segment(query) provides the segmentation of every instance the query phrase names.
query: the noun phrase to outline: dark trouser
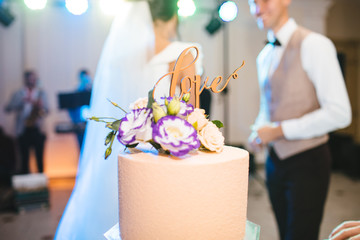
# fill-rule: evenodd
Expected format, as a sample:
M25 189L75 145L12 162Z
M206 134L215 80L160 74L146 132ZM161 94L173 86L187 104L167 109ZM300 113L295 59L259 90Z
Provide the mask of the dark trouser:
M330 152L327 143L320 146L282 160L279 159L271 147L266 163L267 185L270 199L276 218L279 230L280 240L317 240L321 222L330 179L331 161Z
M29 157L30 149L34 147L36 159L37 164L38 172L43 172L43 157L45 138L46 138L44 134L37 128L33 127L25 128L24 132L20 135L18 139L21 156L21 174L25 174L29 173Z

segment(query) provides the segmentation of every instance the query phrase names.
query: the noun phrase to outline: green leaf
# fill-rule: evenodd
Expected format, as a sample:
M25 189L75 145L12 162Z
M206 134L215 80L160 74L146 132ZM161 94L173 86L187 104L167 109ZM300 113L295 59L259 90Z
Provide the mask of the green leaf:
M112 125L111 125L113 130L118 131L119 130L119 126L122 120L122 119L118 120L117 120L112 123Z
M119 126L121 122L121 118L120 120L115 120L117 121L109 122L110 123L106 124L106 127L114 131L118 131L119 130Z
M155 101L153 97L153 93L154 89L153 89L149 91L148 94L148 101L147 108L152 108L152 105Z
M158 150L161 149L161 145L153 141L149 141L149 142L154 148Z
M224 127L223 123L221 121L217 120L213 120L212 123L213 123L219 128L220 128Z
M128 145L125 146L128 148L135 148L138 144L137 142L136 144Z

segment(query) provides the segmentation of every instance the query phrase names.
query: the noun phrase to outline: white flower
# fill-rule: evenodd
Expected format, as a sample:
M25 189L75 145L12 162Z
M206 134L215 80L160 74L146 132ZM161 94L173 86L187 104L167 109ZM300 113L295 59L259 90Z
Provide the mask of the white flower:
M206 148L211 151L221 152L223 150L224 144L224 138L218 127L213 123L209 121L205 127L199 132L198 136L202 145Z
M191 124L187 122L187 121L175 116L165 116L158 121L153 128L153 138L155 142L161 145L163 149L167 150L175 156L182 156L186 154L190 151L199 148L200 144L196 131Z
M146 108L148 103L148 98L140 98L138 99L133 103L131 104L130 105L129 107L131 110L138 109Z
M204 128L209 121L206 117L205 115L205 111L206 110L197 108L188 116L187 121L194 126L196 126L196 130L200 131L201 130Z
M142 108L144 109L137 109L133 110L126 115L122 120L120 124L119 129L118 139L122 144L127 145L132 145L140 142L144 142L148 141L152 139L152 129L151 127L152 123L151 118L153 117L152 113L152 109Z

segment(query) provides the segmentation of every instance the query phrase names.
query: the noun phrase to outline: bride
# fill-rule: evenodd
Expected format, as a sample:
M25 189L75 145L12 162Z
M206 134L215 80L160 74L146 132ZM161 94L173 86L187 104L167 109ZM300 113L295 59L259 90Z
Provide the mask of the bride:
M124 2L118 15L114 20L102 52L95 77L90 108L91 115L102 117L114 116L118 118L123 117L123 113L109 103L108 99L127 109L130 104L139 98L147 97L148 91L152 88L158 79L173 69L176 59L184 49L195 44L172 41L176 36L177 20L177 0L120 1ZM76 183L57 230L55 239L102 239L105 232L118 222L118 200L117 153L123 150L124 146L115 140L113 147L113 153L108 159L104 160L105 147L104 142L108 130L100 123L90 121L87 126L84 143L80 158ZM201 55L195 65L183 72L178 81L185 76L201 75ZM158 96L168 96L170 78L167 85L157 89ZM186 55L184 64L188 65L194 60L195 56L192 52Z

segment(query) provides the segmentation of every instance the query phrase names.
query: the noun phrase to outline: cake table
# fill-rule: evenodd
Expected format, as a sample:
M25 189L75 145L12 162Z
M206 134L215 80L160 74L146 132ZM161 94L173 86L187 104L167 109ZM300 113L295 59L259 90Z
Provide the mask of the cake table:
M246 225L245 238L242 240L259 240L260 234L260 226L247 220ZM121 240L120 235L119 229L119 225L118 223L115 225L104 234L104 235L107 240Z

